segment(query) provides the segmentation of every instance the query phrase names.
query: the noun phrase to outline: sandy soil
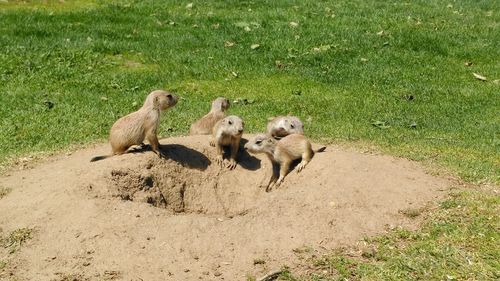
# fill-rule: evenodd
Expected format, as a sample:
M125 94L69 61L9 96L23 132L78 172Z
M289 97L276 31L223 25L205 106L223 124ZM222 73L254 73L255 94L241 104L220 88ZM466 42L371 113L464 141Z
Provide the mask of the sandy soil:
M18 228L34 228L33 238L13 254L0 253L0 259L7 260L7 266L0 273L0 279L37 280L246 280L247 276L260 276L283 265L294 266L300 263L300 252L325 253L334 248L355 243L364 237L382 233L390 226L411 226L416 224L399 211L411 208L418 208L439 200L449 185L448 181L428 175L416 163L388 156L371 155L329 147L325 152L317 154L302 173L291 172L281 187L268 193L258 186L270 177L271 165L265 157L256 157L240 151L240 165L233 171L220 168L213 162L214 152L205 136L163 139L160 143L169 160L160 159L150 151L141 151L90 163L91 157L109 153L108 144L49 159L29 169L12 171L0 178L0 186L12 188L12 192L0 200L0 225L4 235Z

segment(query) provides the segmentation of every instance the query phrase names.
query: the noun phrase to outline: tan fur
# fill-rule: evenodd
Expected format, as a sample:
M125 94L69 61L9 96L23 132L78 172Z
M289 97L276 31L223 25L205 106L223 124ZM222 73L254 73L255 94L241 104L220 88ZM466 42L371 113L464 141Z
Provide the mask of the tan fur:
M243 133L244 127L244 123L240 117L232 115L224 118L218 121L213 128L212 133L212 138L210 142L210 146L215 146L217 150L216 162L223 167L224 163L226 167L230 169L234 169L237 164L236 160L238 149L239 151L240 140ZM223 146L230 146L231 149L231 153L229 161L223 161Z
M211 134L214 126L217 122L225 117L225 111L230 107L230 103L228 99L221 97L219 97L212 102L212 106L210 112L205 115L200 119L193 123L190 128L190 135L207 135Z
M283 181L286 175L288 174L291 163L297 159L302 159L297 168L297 172L301 172L311 160L315 152L312 148L311 144L306 137L300 134L291 134L286 136L279 140L277 140L268 134L259 134L252 139L245 145L245 149L252 153L265 153L273 164L279 164L280 168L279 173L279 177L278 179L274 173L266 186L266 191L268 191L274 186L278 187ZM318 152L323 151L324 147L315 151Z
M103 159L115 155L119 155L125 153L132 145L142 145L145 138L150 144L153 151L161 157L164 156L159 149L159 144L157 134L160 118L160 113L165 110L176 105L178 97L168 92L161 90L157 90L152 92L147 96L143 106L137 111L118 119L113 125L110 131L109 139L112 149L112 155L93 157L91 162Z
M269 122L267 126L267 133L277 139L284 137L291 134L304 134L302 121L298 117L292 116L277 116L279 117L270 118Z

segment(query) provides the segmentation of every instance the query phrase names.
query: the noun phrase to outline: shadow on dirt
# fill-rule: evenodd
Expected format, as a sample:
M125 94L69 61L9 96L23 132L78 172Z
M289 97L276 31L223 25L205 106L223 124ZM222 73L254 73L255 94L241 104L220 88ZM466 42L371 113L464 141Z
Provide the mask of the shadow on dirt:
M241 138L240 143L240 149L238 153L238 163L242 168L253 171L260 169L261 165L261 160L251 155L243 148L244 146L248 141L247 139Z
M165 154L166 158L177 162L184 167L192 169L205 170L211 163L208 157L200 152L182 145L178 144L166 144L164 145L160 145L160 150Z

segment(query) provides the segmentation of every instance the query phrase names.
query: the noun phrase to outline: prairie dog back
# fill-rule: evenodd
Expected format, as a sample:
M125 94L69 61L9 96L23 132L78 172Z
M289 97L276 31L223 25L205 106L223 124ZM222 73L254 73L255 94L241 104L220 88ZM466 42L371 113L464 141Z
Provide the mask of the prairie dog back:
M294 160L298 159L302 157L307 156L306 158L312 157L314 153L312 149L312 145L311 144L304 135L298 134L291 134L284 137L277 142L275 153L275 158L282 160Z
M163 156L159 149L159 144L157 134L161 112L176 105L178 97L166 91L161 90L157 90L152 92L147 96L143 105L140 109L117 120L113 125L110 130L109 140L112 148L112 154L105 156L92 157L91 162L103 159L115 155L124 154L132 145L141 145L146 138L150 144L154 152L161 156Z
M212 102L212 106L210 112L205 115L200 119L194 122L190 127L190 135L206 135L211 134L214 126L217 122L225 117L225 111L230 107L230 103L228 99L221 97L219 97Z
M274 165L279 164L279 178L273 173L266 187L266 191L268 191L274 186L278 186L283 182L284 178L288 173L291 164L294 160L302 158L301 162L297 165L297 173L304 169L306 165L310 162L314 154L311 144L304 135L298 134L290 134L278 140L268 134L260 134L249 140L245 145L245 149L252 153L265 153ZM318 152L323 151L324 147L316 151Z

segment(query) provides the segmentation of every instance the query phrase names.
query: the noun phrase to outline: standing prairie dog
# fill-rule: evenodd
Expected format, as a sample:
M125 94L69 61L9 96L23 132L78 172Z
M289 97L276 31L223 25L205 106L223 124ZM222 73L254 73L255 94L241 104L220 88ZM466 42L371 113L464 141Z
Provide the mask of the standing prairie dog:
M227 168L231 169L235 168L237 164L236 160L238 149L239 151L240 140L243 133L244 126L244 122L240 117L232 115L233 116L228 116L218 121L213 128L212 133L212 138L210 142L210 146L215 146L217 150L216 162L220 165L223 165L225 161L223 159L223 146L230 146L231 152L229 162L225 163Z
M288 173L292 161L302 158L301 162L297 165L297 172L299 172L305 168L312 158L315 152L320 152L324 151L326 147L323 147L314 151L311 144L306 137L300 134L291 134L286 136L279 140L274 139L273 137L267 134L260 134L252 138L249 142L245 144L245 149L252 153L265 153L273 164L273 173L266 187L266 191L268 191L274 186L278 187L283 182L284 178ZM280 167L279 172L279 177L278 179L274 173L274 167L278 163Z
M298 117L292 116L279 116L271 119L267 126L267 133L273 137L278 139L286 136L292 134L304 134L302 121Z
M219 97L212 102L212 106L210 112L205 115L200 119L193 123L190 128L190 135L207 135L211 134L214 126L217 122L225 117L225 112L230 106L230 102L227 98Z
M117 120L113 125L110 131L109 139L112 149L112 154L105 156L98 156L91 159L91 162L107 158L116 155L124 154L132 145L141 145L145 138L149 142L154 152L162 158L163 154L159 149L159 143L157 135L160 119L160 113L165 110L176 105L178 97L166 91L160 90L155 90L147 96L143 106L137 111L129 114Z

